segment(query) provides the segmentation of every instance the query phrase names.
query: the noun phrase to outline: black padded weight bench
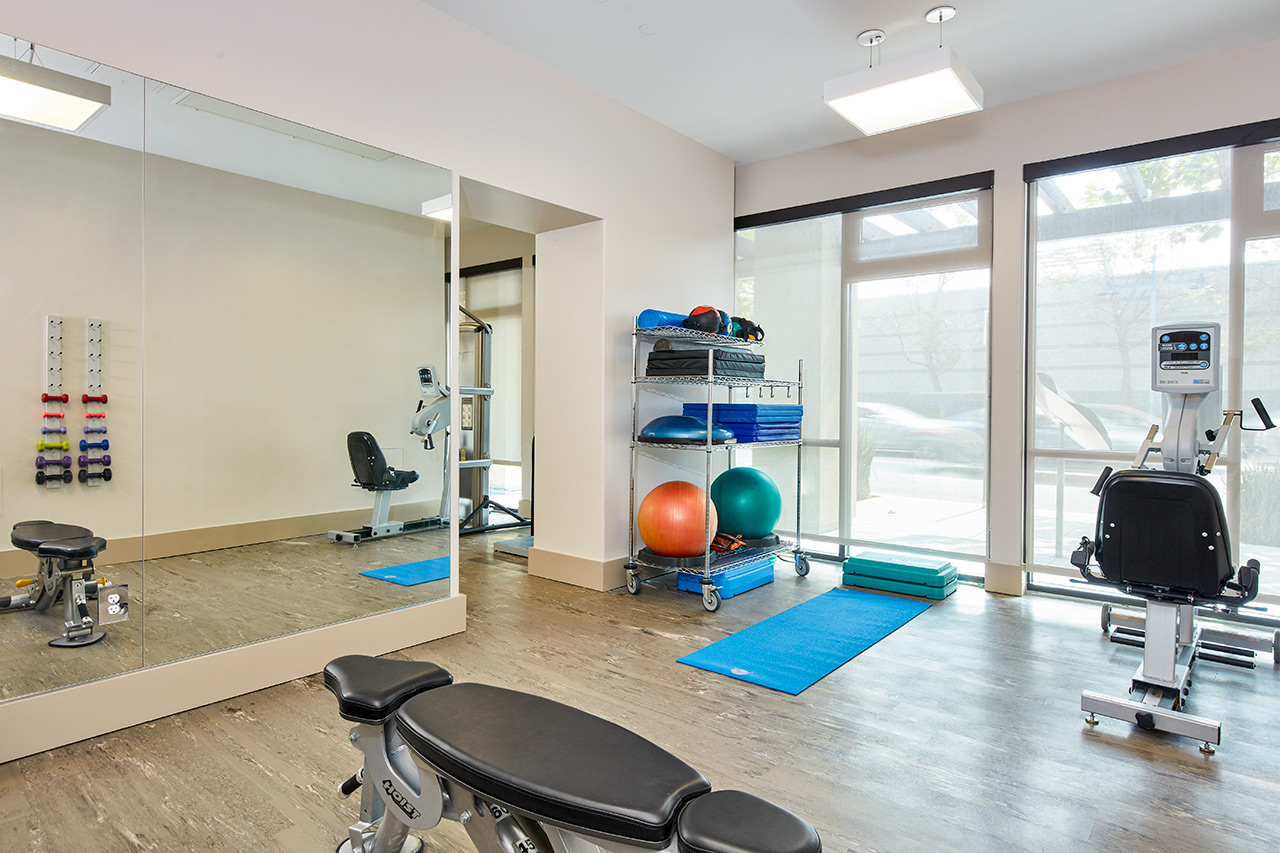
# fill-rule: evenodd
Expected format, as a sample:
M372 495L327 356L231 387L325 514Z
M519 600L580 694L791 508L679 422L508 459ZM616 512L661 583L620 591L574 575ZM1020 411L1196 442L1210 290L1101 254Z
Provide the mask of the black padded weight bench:
M1135 632L1144 650L1143 662L1132 679L1129 699L1112 698L1085 690L1080 703L1091 725L1097 723L1096 713L1135 723L1142 729L1163 731L1204 741L1201 750L1209 754L1220 741L1220 722L1182 713L1190 687L1192 666L1200 656L1226 663L1237 663L1226 655L1205 653L1206 633L1195 625L1195 606L1212 606L1232 610L1254 599L1258 591L1259 563L1254 559L1238 567L1233 566L1224 510L1217 491L1203 476L1179 471L1128 469L1109 475L1109 468L1095 489L1100 498L1094 539L1084 538L1070 559L1087 582L1106 584L1146 600L1145 632ZM1090 559L1096 557L1100 575L1090 570ZM1252 652L1246 661L1240 664L1252 666Z
M49 641L51 647L75 647L93 644L104 638L105 632L97 630L87 604L88 597L96 596L97 585L92 579L94 568L93 560L106 546L106 539L95 536L88 528L40 520L16 523L11 533L11 542L15 547L34 553L40 562L37 575L22 585L30 588L27 592L0 598L0 610L34 609L42 611L48 609L59 600L63 601L65 629L62 636Z
M333 660L324 670L325 685L337 696L340 716L355 723L349 739L365 756L363 768L340 788L344 797L363 785L361 817L338 850L371 853L412 853L423 846L409 829L429 830L444 817L462 823L480 853L624 853L646 851L673 853L821 853L821 840L812 826L794 814L753 795L738 791L714 791L701 773L649 741L617 725L574 708L538 696L484 684L454 683L450 674L435 664L351 655Z

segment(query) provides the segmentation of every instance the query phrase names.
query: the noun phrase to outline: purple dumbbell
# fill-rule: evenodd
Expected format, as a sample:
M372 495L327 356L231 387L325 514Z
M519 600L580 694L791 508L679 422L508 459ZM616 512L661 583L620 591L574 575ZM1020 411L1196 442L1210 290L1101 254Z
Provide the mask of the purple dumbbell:
M45 426L41 428L42 434L66 434L67 430L66 426L53 427Z
M110 454L105 454L99 458L90 457L85 455L78 456L78 463L80 467L86 467L90 465L96 465L109 466L111 462ZM70 467L70 457L66 457L66 467Z
M83 439L79 442L80 450L82 451L86 451L90 449L98 449L105 450L109 449L109 442L106 438L99 442L89 442Z
M85 426L83 430L85 434L103 434L107 433L107 426Z
M37 468L41 469L47 467L55 467L60 465L64 468L70 468L72 464L72 460L70 456L65 456L60 459L51 457L47 459L42 456L38 456L35 463Z

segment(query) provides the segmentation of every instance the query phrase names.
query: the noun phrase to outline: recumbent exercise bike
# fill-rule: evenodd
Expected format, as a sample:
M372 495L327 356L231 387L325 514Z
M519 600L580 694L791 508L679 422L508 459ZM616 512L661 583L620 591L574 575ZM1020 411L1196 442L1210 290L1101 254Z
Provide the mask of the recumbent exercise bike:
M454 683L451 674L432 663L349 655L331 661L324 669L324 683L337 697L340 716L354 723L349 739L364 755L363 767L339 788L344 797L362 789L360 814L337 853L413 853L422 849L421 840L409 834L411 829L429 830L445 818L461 823L480 853L821 853L821 841L815 829L798 816L756 796L738 791L714 791L700 772L633 732L577 709L534 695L479 683Z
M1220 428L1207 431L1208 444L1199 441L1198 410L1208 394L1219 387L1219 324L1189 323L1154 327L1152 331L1152 389L1172 395L1162 443L1155 442L1158 426L1152 426L1130 469L1114 473L1107 467L1091 491L1100 497L1094 538L1084 537L1070 559L1087 582L1109 585L1146 599L1144 629L1115 629L1113 641L1143 646L1143 660L1131 682L1128 700L1084 690L1080 705L1090 726L1098 723L1097 714L1134 723L1144 730L1158 730L1203 741L1201 751L1211 755L1222 734L1219 721L1183 713L1191 682L1191 670L1197 658L1252 667L1254 652L1269 649L1276 655L1275 638L1261 640L1195 625L1195 608L1202 605L1232 612L1257 595L1260 566L1256 559L1234 567L1224 510L1216 489L1207 480L1233 426L1239 426L1240 411L1226 411ZM1252 400L1265 430L1274 426L1260 400ZM1152 452L1162 455L1163 471L1144 468ZM1110 627L1111 608L1104 608L1104 631ZM1095 557L1100 575L1089 566Z

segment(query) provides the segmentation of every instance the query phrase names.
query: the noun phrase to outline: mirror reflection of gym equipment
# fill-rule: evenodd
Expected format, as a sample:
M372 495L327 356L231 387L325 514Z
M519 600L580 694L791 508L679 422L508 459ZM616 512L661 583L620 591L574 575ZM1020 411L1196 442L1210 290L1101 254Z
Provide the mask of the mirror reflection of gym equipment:
M1127 700L1084 690L1080 703L1090 727L1098 725L1098 714L1133 723L1144 730L1162 731L1202 741L1201 751L1210 755L1221 741L1221 722L1185 712L1195 662L1200 659L1253 669L1257 653L1268 653L1279 663L1278 631L1267 637L1196 626L1196 607L1234 614L1257 596L1260 566L1256 558L1234 566L1222 501L1208 478L1234 428L1264 430L1275 428L1259 398L1251 400L1263 427L1244 428L1241 411L1227 410L1220 426L1203 432L1208 442L1201 441L1199 414L1205 400L1219 390L1221 367L1221 329L1217 323L1183 323L1153 327L1151 350L1151 387L1169 396L1162 442L1154 441L1160 427L1152 425L1129 470L1114 473L1106 467L1092 491L1099 499L1095 538L1084 537L1070 559L1087 583L1108 584L1146 600L1146 620L1132 620L1112 630L1113 613L1109 604L1103 607L1103 628L1114 642L1142 647L1144 656L1132 679ZM1145 467L1151 453L1160 454L1164 468L1153 470ZM1096 556L1101 576L1089 569Z
M516 511L492 499L490 491L490 477L493 461L491 454L492 398L496 390L492 385L493 341L493 327L465 307L458 306L465 318L460 325L460 359L464 359L469 347L473 358L470 367L460 360L460 382L461 408L458 445L463 454L459 462L459 485L460 501L470 499L471 509L459 524L460 536L497 530L528 526L532 523ZM514 520L495 523L490 522L491 512L502 513ZM470 334L470 348L462 334ZM472 385L462 384L471 379Z
M417 370L422 397L411 421L410 432L421 439L425 450L434 450L434 435L443 433L443 483L438 515L410 521L389 521L391 496L419 480L417 471L390 468L375 437L367 432L353 432L348 435L348 453L355 481L352 485L373 493L374 505L370 523L354 531L328 531L330 541L357 545L363 540L396 536L449 525L449 459L455 433L460 454L460 505L469 510L458 526L460 534L465 535L532 525L530 520L490 497L489 477L493 462L490 451L492 380L492 326L464 307L458 307L464 317L459 331L473 336L469 345L463 345L461 354L472 353L472 364L459 373L474 384L459 386L461 416L456 431L450 421L450 389L440 384L433 365L421 365ZM490 512L500 512L515 520L491 524Z

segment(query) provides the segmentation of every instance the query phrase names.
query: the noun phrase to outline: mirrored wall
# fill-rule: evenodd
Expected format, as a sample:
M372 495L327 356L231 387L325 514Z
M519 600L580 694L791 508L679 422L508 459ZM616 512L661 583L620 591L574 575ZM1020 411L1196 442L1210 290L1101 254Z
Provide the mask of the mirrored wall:
M361 574L449 555L449 530L437 524L445 461L440 435L430 449L409 428L420 399L419 366L430 365L445 374L449 223L430 217L451 190L451 174L442 169L55 51L0 36L0 76L14 73L13 61L92 83L90 96L110 93L83 124L66 129L0 116L0 186L5 187L0 257L0 383L8 403L0 417L0 525L36 519L83 526L106 540L93 577L128 589L129 620L105 626L101 641L71 648L47 645L66 631L63 602L0 613L0 700L447 596L449 578L406 585ZM356 529L372 522L376 493L354 486L347 434L359 431L374 435L390 467L417 472L416 480L385 495L391 520L428 520L421 532L346 545L326 533ZM4 541L0 556L0 597L20 594L37 572L38 556ZM61 318L60 382L69 402L41 400L50 390L50 317ZM18 68L15 76L47 82L48 74ZM90 595L86 605L95 613L106 604Z

